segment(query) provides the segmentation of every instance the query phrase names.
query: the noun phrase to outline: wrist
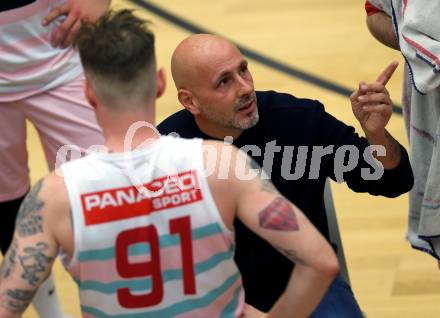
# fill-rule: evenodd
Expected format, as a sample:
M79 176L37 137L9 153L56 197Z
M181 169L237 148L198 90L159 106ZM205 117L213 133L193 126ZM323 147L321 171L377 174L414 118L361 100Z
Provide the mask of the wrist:
M380 156L374 155L375 158L380 161L385 169L392 169L398 166L400 162L401 156L400 144L384 129L376 132L365 132L369 145L379 145L384 146L386 151L385 156Z
M372 131L369 130L364 127L362 127L363 130L368 141L370 145L378 144L381 145L385 145L385 144L387 140L387 134L385 129L376 130Z

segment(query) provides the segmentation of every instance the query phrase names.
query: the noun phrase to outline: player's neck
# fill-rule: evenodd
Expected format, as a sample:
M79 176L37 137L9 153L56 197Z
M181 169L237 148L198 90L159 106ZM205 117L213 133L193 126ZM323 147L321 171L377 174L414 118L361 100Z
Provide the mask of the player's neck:
M114 153L130 152L136 149L147 148L161 137L152 131L151 133L138 133L131 137L125 137L124 135L118 134L106 136L105 135L106 141L105 145L109 152Z
M140 147L148 147L153 142L157 140L160 136L155 126L154 117L147 114L142 115L124 117L120 116L116 122L113 120L103 125L103 132L106 143L105 144L109 151L116 152L128 152Z

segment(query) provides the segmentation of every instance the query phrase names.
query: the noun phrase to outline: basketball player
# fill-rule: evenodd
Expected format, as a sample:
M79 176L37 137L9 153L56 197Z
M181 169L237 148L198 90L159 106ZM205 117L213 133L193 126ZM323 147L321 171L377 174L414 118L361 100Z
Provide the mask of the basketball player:
M153 34L129 10L107 14L96 26L87 23L80 28L76 41L86 75L85 94L95 110L98 123L102 127L108 152L98 153L64 164L59 171L50 174L34 186L24 201L18 216L13 242L1 266L0 277L0 318L19 317L31 300L36 289L48 274L61 246L63 253L63 262L78 284L83 317L242 317L244 310L244 297L240 274L233 260L234 246L233 219L237 217L258 235L265 239L289 259L297 264L285 291L267 317L308 317L323 295L338 271L336 256L327 242L296 207L284 198L269 181L262 178L255 164L245 155L232 146L216 142L204 142L200 139L185 140L172 137L159 138L154 128L155 100L165 89L164 72L156 70Z

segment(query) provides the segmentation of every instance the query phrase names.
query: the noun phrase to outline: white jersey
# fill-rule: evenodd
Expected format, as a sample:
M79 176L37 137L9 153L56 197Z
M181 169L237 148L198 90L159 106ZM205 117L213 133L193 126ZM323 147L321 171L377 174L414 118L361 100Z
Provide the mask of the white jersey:
M61 5L65 1L55 0L36 0L24 6L0 12L0 102L10 102L28 97L61 85L77 77L82 73L82 69L77 52L73 48L63 49L53 48L50 43L53 30L60 24L58 20L46 27L42 26L43 18L50 12L51 8ZM15 0L2 0L6 2Z
M74 237L74 254L71 260L64 260L64 264L79 286L82 314L87 317L239 317L243 309L244 297L240 273L233 259L235 245L233 233L224 224L212 196L204 174L201 139L187 140L168 136L162 137L148 148L120 154L95 154L61 165L70 200Z

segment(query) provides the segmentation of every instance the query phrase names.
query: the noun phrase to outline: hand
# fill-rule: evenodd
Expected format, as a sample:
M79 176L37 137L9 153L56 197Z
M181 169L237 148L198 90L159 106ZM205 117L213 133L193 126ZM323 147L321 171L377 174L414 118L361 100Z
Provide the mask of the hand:
M54 31L51 38L51 43L53 47L59 47L66 48L72 44L74 37L80 26L82 20L89 22L96 22L100 17L106 13L110 6L112 0L67 0L66 3L57 7L53 8L43 20L43 25L46 26L53 22L60 17L65 16L66 18Z
M359 89L353 93L350 97L353 112L355 116L360 123L363 129L366 134L375 134L379 133L383 134L385 132L385 128L392 114L392 102L390 98L389 93L385 87L386 84L398 66L398 62L392 62L379 76L374 83L368 84L361 82L359 84Z
M261 311L260 311L252 306L247 304L245 304L243 313L242 314L240 317L241 318L263 318L267 317L267 314Z

